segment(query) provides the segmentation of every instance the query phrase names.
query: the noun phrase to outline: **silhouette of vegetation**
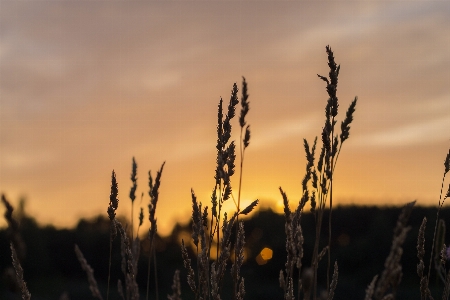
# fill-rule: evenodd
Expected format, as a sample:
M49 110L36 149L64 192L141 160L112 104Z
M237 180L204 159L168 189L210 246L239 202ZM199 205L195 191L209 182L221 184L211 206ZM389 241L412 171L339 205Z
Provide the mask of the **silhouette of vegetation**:
M34 219L25 213L20 219L20 233L27 248L27 253L22 265L25 272L24 276L33 297L41 299L57 299L65 292L73 299L93 299L86 280L86 276L79 263L73 250L74 244L78 244L86 259L94 270L101 292L106 296L108 255L110 220L105 216L99 216L90 220L82 219L74 229L56 229L50 226L39 227ZM374 276L382 271L384 262L390 250L392 235L400 209L396 207L380 208L381 207L339 206L333 209L333 244L332 260L338 260L340 264L339 271L340 278L335 293L334 299L363 299L366 288ZM251 299L283 299L283 293L278 284L279 270L285 266L285 247L284 216L269 210L260 210L244 222L246 240L247 256L241 272L246 281L246 298ZM185 280L186 272L182 267L180 243L182 237L190 234L191 224L176 224L168 237L155 236L155 246L158 264L159 289L161 295L171 294L172 277L176 269L180 269L182 299L190 299L191 294ZM437 208L414 207L409 220L411 230L405 242L402 260L403 278L397 294L398 299L420 299L418 287L419 281L416 272L417 258L416 247L418 231L424 216L431 220L435 219ZM0 270L1 276L0 299L22 299L15 292L17 291L7 274L12 267L7 229L0 229ZM146 285L148 255L141 255L138 266L138 283L143 289ZM258 261L258 256L266 246L274 252L272 258L264 262ZM304 213L303 218L303 227L314 226L314 215ZM119 266L113 264L111 278L121 278L122 274ZM450 219L450 208L443 207L440 212L440 217L445 220ZM147 254L149 245L147 239L142 239L141 251ZM426 235L426 247L430 248L433 234L430 230ZM312 255L313 245L304 245L305 256ZM430 284L432 290L439 279L432 273ZM314 239L312 231L304 231L305 239ZM111 299L118 299L118 293L111 289ZM120 261L120 253L114 253L113 261ZM120 247L119 241L115 241L114 247ZM444 240L450 239L448 231ZM231 290L224 293L230 296ZM325 278L318 278L324 283Z
M202 206L192 190L192 219L190 224L175 224L171 235L162 238L157 232L156 209L163 163L154 181L149 171L149 218L151 225L144 237L134 236L133 222L115 216L118 205L118 184L113 170L108 216L102 215L90 220L82 219L75 228L60 230L51 226L39 227L35 220L26 214L23 200L19 206L18 212L13 216L13 207L3 194L1 200L6 208L5 217L9 227L0 231L0 270L2 275L0 294L1 299L30 299L30 290L34 299L89 299L96 298L138 300L146 293L146 299L159 299L160 294L172 299L216 299L276 299L307 299L390 299L432 299L431 295L442 294L446 300L450 293L450 275L447 271L450 254L445 244L448 239L444 221L450 217L450 209L443 207L445 199L450 197L450 189L443 195L445 176L450 170L450 150L444 162L445 168L438 208L413 208L414 203L409 203L402 209L395 207L332 206L333 174L343 141L348 138L357 98L349 106L338 137L335 128L338 104L336 95L337 79L340 68L335 62L331 49L327 46L329 77L318 76L327 83L328 100L326 108L326 121L322 131L322 147L316 167L314 161L317 138L312 147L304 140L307 162L306 174L302 182L303 193L296 210L290 211L286 194L280 189L285 206L284 216L269 210L254 211L250 219L239 219L240 214L246 215L257 207L258 199L244 209L240 208L240 196L244 150L250 143L250 130L244 118L249 109L246 82L243 78L240 144L241 162L237 201L234 197L230 178L235 172L235 143L231 140L231 120L235 114L235 106L239 103L237 84L233 85L232 94L225 117L221 99L218 106L217 143L217 165L209 215L208 206ZM133 207L137 183L137 164L133 157L130 196ZM231 198L236 206L236 212L229 216L221 210L223 202ZM426 220L435 220L434 232L426 231ZM326 254L329 265L318 263ZM302 209L308 201L311 205L310 211ZM330 271L331 262L335 262L332 277ZM328 220L328 226L322 226L322 220ZM142 223L143 214L141 210L139 227ZM127 230L126 224L131 224L131 231ZM154 274L154 281L150 281L150 274ZM304 261L303 257L313 258Z

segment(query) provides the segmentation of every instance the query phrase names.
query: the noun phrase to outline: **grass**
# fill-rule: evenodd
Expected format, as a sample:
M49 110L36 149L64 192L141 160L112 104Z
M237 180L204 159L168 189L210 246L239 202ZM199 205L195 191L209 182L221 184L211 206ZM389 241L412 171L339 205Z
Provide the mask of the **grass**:
M180 278L181 271L176 270L173 276L172 293L163 298L175 300L182 299L181 283L186 280L194 299L244 299L246 294L245 283L241 270L245 260L244 246L246 241L244 223L239 216L249 214L258 204L258 199L241 209L241 193L242 189L245 151L250 144L250 128L246 119L250 109L247 81L243 78L240 100L237 83L233 85L229 102L225 104L220 98L217 114L216 166L211 196L208 205L202 203L191 189L192 215L192 232L190 241L181 240L181 255L186 274L186 279ZM311 144L304 140L304 148L307 162L305 175L302 181L302 193L297 207L292 212L286 191L279 187L284 204L286 258L285 267L279 274L280 293L286 300L301 299L333 299L339 280L339 264L331 259L332 248L333 176L343 144L349 137L357 102L357 96L350 104L340 125L340 134L337 129L339 105L337 90L340 67L336 62L331 48L326 46L329 70L328 77L317 75L325 82L328 99L325 108L325 120L321 135L320 151L316 153L318 138ZM141 207L136 237L132 213L129 231L116 217L119 202L116 175L112 170L110 200L107 209L109 220L109 255L106 299L111 299L111 265L119 261L113 261L113 253L120 252L120 267L123 274L123 282L119 279L117 283L117 293L122 299L133 300L142 299L136 276L143 276L138 271L138 261L141 255L141 242L138 234L145 215ZM418 291L422 299L433 299L429 285L432 267L442 283L442 299L448 299L450 294L450 271L447 267L447 262L450 258L450 252L445 244L445 220L439 219L439 213L450 193L450 189L443 194L446 175L450 169L450 149L444 161L444 169L428 269L425 265L425 234L427 219L423 219L417 239L417 257ZM411 202L404 207L395 226L390 250L381 273L375 275L367 286L365 299L395 299L397 290L402 280L402 264L403 246L411 228L407 223L415 203ZM147 238L149 244L146 293L145 300L150 298L150 282L152 275L155 282L154 299L159 299L157 265L155 250L155 239L157 232L156 210L165 161L152 179L152 172L148 173L149 216L150 226ZM15 272L17 286L23 299L31 299L20 262L24 256L24 248L18 224L12 216L13 208L3 194L2 201L6 208L12 262ZM86 275L92 298L103 299L92 269L78 245L74 245L76 255ZM132 163L130 197L132 209L136 198L137 182L137 162L133 156ZM307 213L307 203L314 219L313 233L306 235L302 226L302 215ZM239 102L241 106L239 118L239 144L232 140L232 124ZM232 189L232 179L235 174L237 145L239 146L239 176L237 192ZM222 210L225 201L234 201L236 211L230 216ZM312 254L308 261L305 257L304 243L312 245ZM113 241L120 237L120 249L115 249ZM155 267L153 276L150 271L152 260ZM325 276L319 276L319 270L325 270ZM318 268L325 261L327 268ZM305 240L305 236L312 236L313 240ZM325 283L318 282L320 278L326 278ZM324 234L323 229L326 224L328 229ZM230 296L225 290L231 290Z
M301 226L301 216L307 203L310 203L311 211L315 216L315 236L313 256L311 260L312 270L312 284L304 286L300 278L297 289L299 299L301 289L307 299L311 294L316 300L317 290L317 274L320 260L326 255L328 259L327 276L328 295L333 295L338 275L338 264L334 263L333 279L330 285L329 273L331 262L330 256L331 246L331 232L333 188L333 176L343 143L349 138L350 128L355 110L357 96L347 110L346 117L341 124L341 133L339 137L336 133L336 128L339 103L336 95L340 68L336 63L331 48L327 45L328 64L330 68L329 78L319 75L317 76L327 83L326 89L329 97L325 109L325 123L321 134L322 145L317 164L315 164L315 153L317 142L317 137L311 148L305 139L304 144L307 163L305 176L302 182L302 196L298 206L294 212L290 212L288 197L280 186L280 191L283 198L286 223L285 229L287 238L286 244L287 258L285 274L280 273L280 284L284 291L285 299L294 299L294 269L298 269L299 277L302 271L303 245L304 241ZM328 239L328 244L319 252L323 219L329 198Z
M425 253L425 246L424 248L425 240L424 233L426 229L427 220L425 216L419 230L417 247L419 263L417 267L417 273L420 279L420 291L422 299L432 299L431 292L429 286L432 266L434 256L434 266L438 274L444 285L443 299L448 299L450 294L450 270L446 272L446 262L450 257L448 249L444 243L445 231L445 221L439 218L440 211L445 202L446 198L450 197L450 184L447 192L443 195L443 189L446 175L450 170L450 149L444 162L444 173L443 175L437 213L433 236L432 247L431 249L430 260L428 267L428 275L425 277L425 265L423 260Z

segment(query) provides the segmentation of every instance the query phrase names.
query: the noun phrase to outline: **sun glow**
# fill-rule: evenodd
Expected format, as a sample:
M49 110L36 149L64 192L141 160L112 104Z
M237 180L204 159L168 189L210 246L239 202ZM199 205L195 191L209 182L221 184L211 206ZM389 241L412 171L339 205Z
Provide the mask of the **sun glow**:
M261 250L261 251L255 259L258 264L259 265L263 265L267 263L273 256L273 250L269 248L266 247Z

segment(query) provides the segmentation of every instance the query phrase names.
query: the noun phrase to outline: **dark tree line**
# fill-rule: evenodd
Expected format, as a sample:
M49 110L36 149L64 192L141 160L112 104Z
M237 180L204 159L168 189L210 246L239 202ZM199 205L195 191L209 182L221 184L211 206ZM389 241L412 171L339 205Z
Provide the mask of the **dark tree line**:
M58 299L65 291L71 299L92 299L85 274L75 256L74 245L78 244L86 259L93 269L101 290L105 293L108 273L109 233L109 219L105 216L99 216L90 220L80 220L76 228L60 230L50 226L40 228L34 219L22 212L20 219L20 231L25 247L25 256L22 262L25 279L33 299ZM334 299L363 299L365 289L375 275L381 271L391 245L391 239L400 208L386 208L348 206L335 208L333 212L333 222L332 261L337 260L339 264L339 280ZM261 210L245 221L246 251L246 260L241 271L245 281L247 299L284 299L278 280L280 270L284 268L286 258L284 224L284 217L269 210ZM181 256L180 244L181 238L189 237L192 227L176 224L170 236L162 238L156 235L157 279L160 298L165 300L167 294L171 293L172 278L176 269L181 270L182 299L191 299L192 296L186 281L186 275ZM431 224L435 222L437 208L415 207L408 223L412 228L405 243L402 261L403 275L402 283L397 295L399 299L419 299L419 279L416 273L417 259L416 247L418 229L425 215ZM0 299L20 299L19 294L14 293L14 283L9 279L12 266L7 230L3 228L0 232ZM309 266L313 249L314 229L314 220L312 214L304 214L302 221L305 244L304 265ZM112 291L111 299L118 299L116 288L117 279L121 279L120 260L120 244L116 239L114 246L112 271L111 269ZM145 289L147 277L148 241L143 239L141 246L141 258L139 262L137 282L141 288ZM272 258L263 262L257 258L262 249L268 247L274 252ZM450 209L444 208L440 213L440 219L450 220ZM433 225L426 232L426 246L430 249ZM151 291L156 287L152 270ZM231 289L232 283L226 281L224 288ZM322 262L320 268L326 268L326 263ZM325 246L329 241L322 241ZM447 233L446 242L450 238ZM319 282L325 281L319 278Z

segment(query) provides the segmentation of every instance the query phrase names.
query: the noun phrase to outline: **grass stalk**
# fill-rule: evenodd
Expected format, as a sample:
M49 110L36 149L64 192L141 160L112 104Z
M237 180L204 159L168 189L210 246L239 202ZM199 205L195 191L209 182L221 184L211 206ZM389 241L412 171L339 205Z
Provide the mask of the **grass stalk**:
M154 271L155 289L155 299L158 300L159 300L159 293L158 284L157 267L156 250L154 246L153 249L153 253L154 267Z
M79 248L75 243L75 251L77 258L79 261L83 270L86 272L88 278L89 286L90 289L93 297L103 300L93 273L94 271L91 267L87 262L83 254Z
M146 291L146 300L150 299L149 298L149 291L150 279L150 275L151 259L151 255L149 255L148 260L147 276ZM150 246L150 251L152 251L151 247Z
M150 270L152 255L152 251L154 247L154 238L156 234L157 230L157 223L155 215L159 196L159 189L161 182L161 177L165 163L164 161L159 171L157 171L156 177L154 181L150 171L148 172L149 180L149 190L150 202L148 206L149 210L149 217L150 225L148 237L149 241L148 267L147 276L147 280L146 299L149 299ZM156 266L156 260L155 263Z
M336 282L330 282L332 226L333 194L333 177L337 159L343 143L349 136L350 124L353 120L353 114L355 110L356 98L351 104L347 112L345 120L341 123L340 145L338 149L339 142L338 137L335 133L336 117L338 113L338 99L336 95L340 66L336 64L331 48L327 45L326 50L328 57L329 77L318 75L318 77L327 83L326 89L329 96L325 110L325 124L322 131L322 148L316 166L314 160L316 143L316 139L310 152L308 142L304 140L305 149L307 160L306 173L302 183L303 194L297 209L299 213L295 214L300 218L300 214L303 209L306 202L310 201L311 205L311 210L314 214L315 222L315 236L311 264L312 269L311 274L312 279L308 285L308 292L304 291L304 295L308 298L312 294L313 299L317 299L318 277L318 267L321 259L326 253L328 259L326 275L328 288ZM293 266L292 262L297 252L300 253L301 247L295 250L291 244L295 239L291 237L287 241L287 249L288 255L286 267L286 278L280 278L280 282L285 291L285 299L293 299L292 288L291 282L293 282ZM327 245L323 249L319 251L320 243L320 239L322 232L322 225L328 197L329 195L328 237ZM292 235L292 223L288 206L285 202L286 228L286 232L287 236ZM280 188L284 201L287 202L287 198L284 192ZM299 289L303 281L299 280ZM309 192L311 185L313 189L312 193ZM297 266L301 268L301 262ZM300 228L300 224L296 225ZM318 201L316 204L316 197Z
M109 299L110 282L111 268L112 245L113 240L117 236L116 219L115 221L116 212L118 205L119 201L118 196L118 185L115 173L113 169L111 177L111 187L110 200L109 205L107 210L108 216L110 220L110 248L109 259L108 272L107 295L107 300Z
M242 299L245 293L244 279L239 276L240 268L243 262L244 232L241 222L237 223L240 214L249 214L257 204L258 200L253 201L249 206L241 211L240 204L240 194L242 183L243 149L249 145L250 133L249 126L245 127L245 136L242 129L245 124L244 117L248 109L245 78L243 78L243 103L243 112L241 112L241 141L243 145L241 152L241 172L238 193L238 202L234 200L231 184L231 178L235 172L235 145L234 141L229 142L231 135L231 121L235 115L235 107L239 102L237 95L238 90L236 82L233 86L227 112L224 117L223 108L223 101L221 97L218 105L217 142L216 148L217 154L215 176L215 183L211 197L211 218L208 222L208 206L202 211L202 202L198 204L195 195L192 190L192 238L197 250L197 274L193 271L186 247L182 240L182 253L184 265L188 272L188 283L195 295L195 299L220 299L225 271L232 252L231 234L235 223L240 225L236 225L236 239L234 247L235 255L235 261L232 267L233 291L233 299ZM231 198L235 202L237 211L229 219L226 212L222 215L222 204ZM216 261L211 263L210 253L214 240L217 244L216 253ZM209 239L206 238L206 233L209 229ZM197 278L197 285L194 279Z
M131 176L132 186L130 190L129 196L131 201L131 239L133 242L134 238L134 202L136 198L137 180L137 164L134 157L132 159L132 171Z
M449 172L450 168L450 148L449 151L444 162L444 172L441 183L441 187L437 213L435 225L433 236L432 247L431 251L430 260L427 278L428 278L428 284L430 280L431 269L433 256L435 240L436 239L437 227L439 220L439 216L440 210L442 207L446 198L447 197L442 198L443 194L443 188L445 180L446 174Z
M109 255L108 272L107 289L107 299L109 299L110 284L111 270L111 265L112 249L112 239L110 239Z
M238 213L236 220L236 224L239 224L239 218L241 198L243 171L244 156L246 148L248 147L250 140L250 133L249 126L250 125L246 126L245 118L249 110L249 101L247 101L249 96L247 92L247 83L244 76L243 78L242 85L241 110L239 119L240 127L240 168L239 180L238 191L237 208L236 209ZM236 299L241 296L239 292L239 288L238 284L239 280L239 267L234 268L233 281L234 291L233 298ZM239 225L236 228L235 255L235 261L239 255L241 250L237 246L239 243L240 234L239 236ZM245 129L245 135L243 134Z
M16 281L22 293L22 299L25 300L29 300L31 299L31 295L27 287L23 277L23 270L17 255L16 251L12 242L10 244L12 262L13 264L16 276Z
M417 267L417 272L420 278L420 290L422 299L432 298L431 293L429 286L431 271L433 256L434 249L436 240L437 231L439 220L439 216L440 210L445 202L446 198L450 197L450 185L446 195L443 195L443 188L445 180L447 174L450 170L450 148L444 161L444 171L441 184L441 189L439 199L435 225L433 235L432 246L430 255L430 259L427 276L424 276L424 272L425 266L423 260L425 252L424 245L425 241L424 234L426 226L427 219L425 217L419 230L418 240L417 247L417 255L419 259L419 263ZM447 293L448 288L446 282L444 282L446 291L443 294Z

